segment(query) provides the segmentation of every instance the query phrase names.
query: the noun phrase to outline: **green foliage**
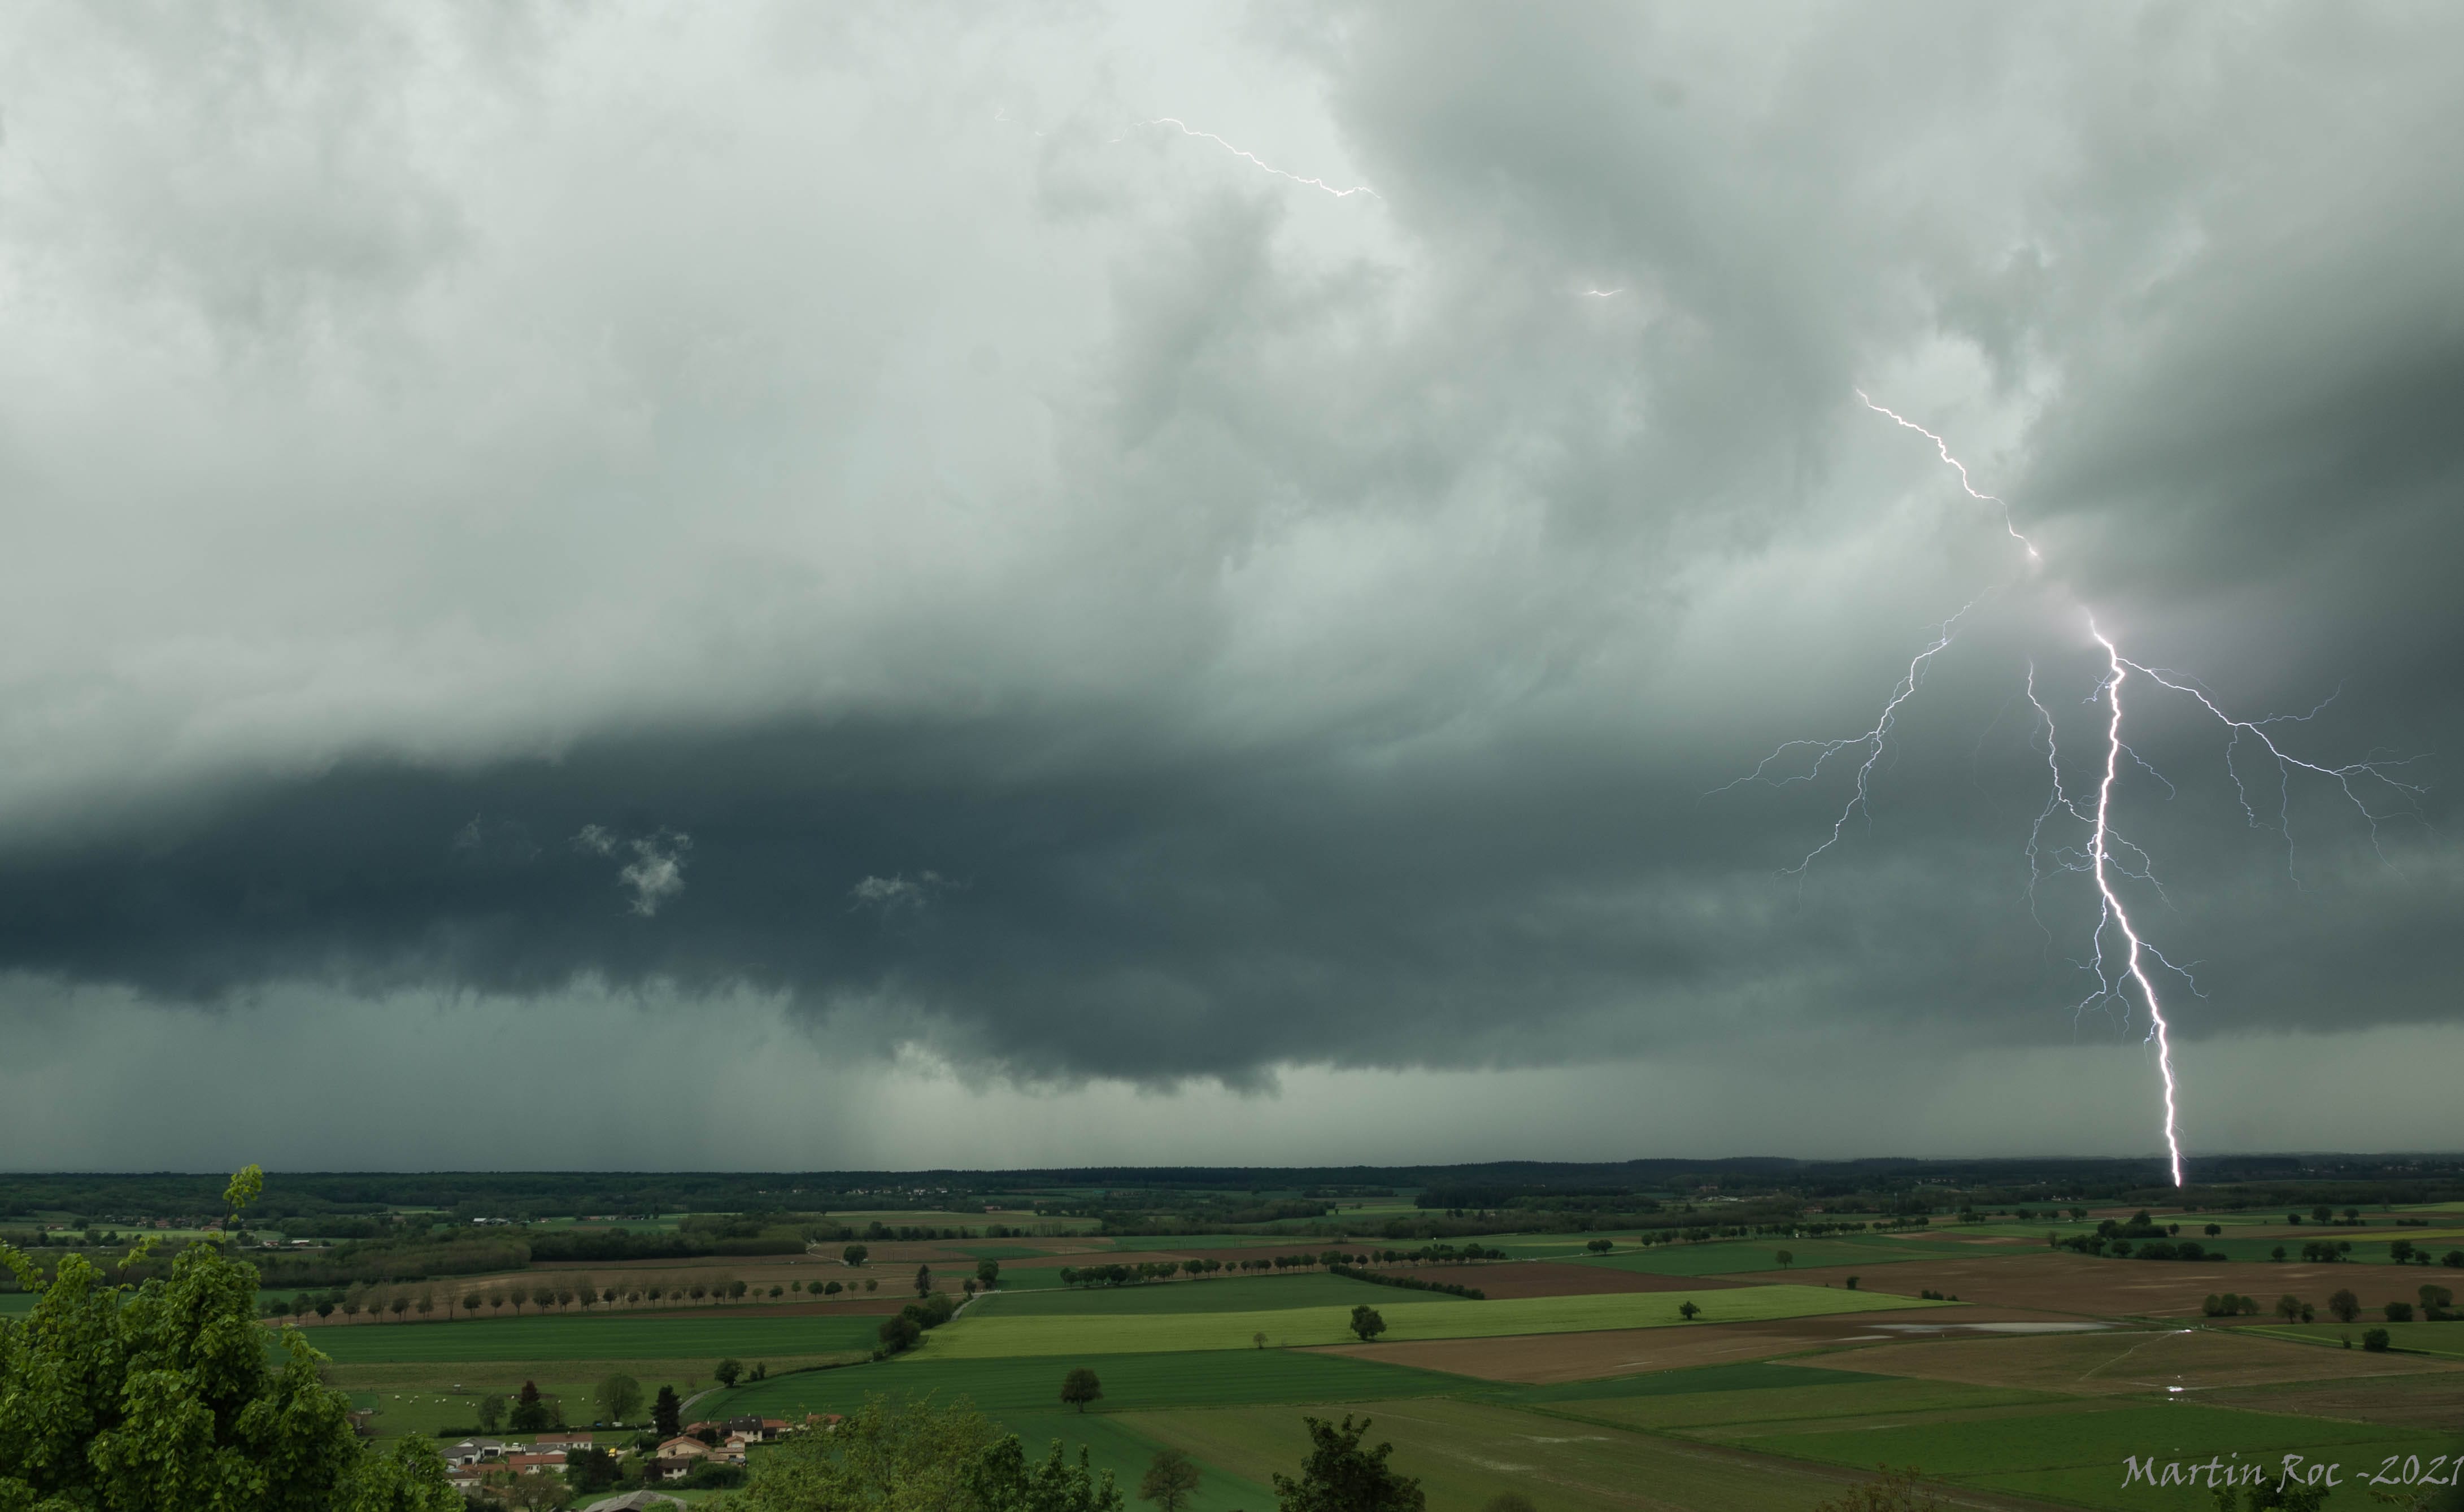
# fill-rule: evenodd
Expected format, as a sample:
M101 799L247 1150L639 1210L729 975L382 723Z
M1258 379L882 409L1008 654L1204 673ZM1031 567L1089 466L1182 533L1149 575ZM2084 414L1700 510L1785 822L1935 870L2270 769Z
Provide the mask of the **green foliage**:
M742 1512L952 1512L973 1502L976 1472L997 1442L991 1424L969 1404L913 1403L895 1409L884 1398L874 1396L831 1435L804 1435L764 1454L750 1485L732 1503Z
M623 1469L618 1460L606 1451L594 1446L585 1446L569 1453L566 1469L566 1483L577 1493L589 1493L606 1490L620 1483L623 1478Z
M746 1492L727 1504L737 1512L1121 1512L1123 1502L1111 1472L1094 1473L1084 1450L1073 1465L1056 1440L1044 1460L1029 1464L1017 1435L997 1436L993 1426L964 1399L948 1407L917 1401L895 1407L875 1395L832 1435L801 1436L763 1456Z
M2364 1331L2363 1342L2365 1349L2376 1352L2386 1352L2390 1347L2390 1336L2387 1329L2381 1327L2373 1327Z
M671 1385L661 1385L653 1404L652 1416L654 1431L662 1439L675 1436L681 1431L681 1401Z
M1075 1406L1082 1413L1088 1405L1103 1397L1103 1390L1096 1372L1088 1367L1075 1367L1067 1372L1061 1389L1060 1399L1065 1405Z
M619 1372L608 1376L600 1382L593 1396L599 1419L611 1424L619 1424L635 1415L642 1403L642 1391L635 1377Z
M224 1200L231 1218L236 1219L243 1210L253 1203L261 1196L264 1183L263 1172L259 1166L251 1164L234 1173L224 1193Z
M2211 1494L2217 1512L2321 1512L2329 1494L2325 1486L2287 1486L2266 1481L2245 1488L2216 1486Z
M509 1421L511 1429L517 1433L536 1433L544 1431L552 1425L553 1417L550 1408L533 1381L525 1381L512 1410Z
M739 1360L730 1357L719 1360L713 1370L713 1376L724 1388L733 1388L744 1373L744 1369Z
M1353 1307L1349 1325L1350 1330L1363 1342L1369 1342L1386 1330L1386 1324L1378 1312L1365 1304Z
M1139 1500L1155 1503L1164 1512L1180 1512L1187 1500L1199 1490L1202 1478L1199 1467L1191 1461L1186 1453L1175 1447L1167 1447L1156 1452L1141 1480L1138 1492Z
M14 1251L0 1251L0 1261L42 1292L31 1313L0 1323L0 1508L10 1512L152 1512L163 1507L198 1512L443 1512L459 1504L431 1445L414 1441L379 1460L364 1459L347 1418L347 1398L318 1379L319 1357L297 1332L285 1332L276 1362L254 1317L257 1275L206 1244L180 1254L167 1274L133 1288L107 1285L83 1255L66 1257L47 1285ZM262 1176L252 1168L234 1176L225 1195L235 1211L261 1194Z
M1019 1437L1008 1435L982 1454L967 1479L977 1512L1119 1512L1124 1503L1109 1469L1098 1476L1090 1470L1088 1452L1082 1447L1077 1464L1067 1463L1060 1441L1052 1441L1045 1460L1028 1468Z
M1885 1469L1876 1479L1855 1485L1839 1497L1821 1502L1815 1512L1939 1512L1946 1504L1920 1482L1917 1470L1911 1468L1897 1472Z
M1417 1479L1397 1474L1388 1464L1391 1442L1367 1451L1359 1445L1372 1421L1364 1416L1356 1425L1348 1413L1338 1426L1312 1416L1304 1417L1312 1445L1297 1479L1275 1473L1272 1483L1282 1512L1424 1512L1425 1497Z
M463 1512L467 1502L459 1491L446 1478L447 1466L431 1441L414 1436L397 1440L390 1452L368 1458L347 1499L337 1504L343 1512Z

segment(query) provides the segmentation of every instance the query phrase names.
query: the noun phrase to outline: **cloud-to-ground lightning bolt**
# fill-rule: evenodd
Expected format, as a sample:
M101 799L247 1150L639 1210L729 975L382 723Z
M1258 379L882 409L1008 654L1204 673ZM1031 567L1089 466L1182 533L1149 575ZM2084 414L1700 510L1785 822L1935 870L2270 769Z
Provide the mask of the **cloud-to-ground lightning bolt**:
M1148 126L1169 125L1177 129L1186 136L1214 142L1234 156L1269 174L1318 189L1336 198L1348 198L1354 195L1366 195L1374 199L1382 198L1367 186L1337 187L1321 179L1293 173L1268 164L1252 152L1235 145L1219 135L1195 129L1177 118L1158 118L1141 123Z
M2105 763L2100 785L2090 845L2096 884L2105 911L2123 934L2126 949L2124 972L2140 990L2149 1014L2151 1037L2156 1047L2164 1100L2164 1130L2173 1185L2183 1186L2184 1176L2178 1131L2177 1091L2170 1052L2170 1028L2155 987L2145 969L2143 943L2111 880L2111 802L2123 749L2122 686L2128 672L2114 644L2091 624L2090 632L2107 652L2110 674L2103 690L2108 708ZM2101 941L2103 921L2101 917L2098 935Z
M2085 852L2063 852L2058 865L2091 876L2101 903L2087 965L2098 985L2079 1006L2082 1010L2101 1000L2128 1004L2125 986L2134 987L2146 1011L2163 1091L2163 1133L2173 1185L2184 1185L2177 1079L2171 1053L2171 1024L2148 966L2149 960L2189 981L2189 975L2143 936L2126 909L2116 877L2143 881L2161 889L2145 853L2116 831L2112 805L2125 757L2157 777L2123 737L2123 684L2135 671L2159 687L2188 695L2231 733L2225 761L2252 825L2261 822L2232 755L2244 737L2255 739L2277 764L2280 787L2277 828L2286 840L2290 863L2289 788L2297 771L2331 779L2368 822L2375 845L2382 815L2367 803L2356 785L2373 781L2409 800L2426 791L2390 775L2402 762L2360 761L2332 767L2301 759L2285 751L2266 730L2273 723L2304 721L2316 715L2277 716L2253 721L2233 717L2195 684L2127 658L2089 614L2086 632L2105 651L2106 674L2089 700L2106 704L2102 767L2093 806L2084 809L2063 786L2055 718L2036 693L2034 666L2029 668L2025 695L2042 722L2051 793L2028 836L2032 907L2048 820L2065 813L2089 831ZM1916 655L1893 688L1875 725L1861 734L1831 740L1795 740L1783 743L1748 774L1716 792L1759 779L1781 785L1813 781L1835 755L1861 750L1853 788L1828 837L1787 872L1798 876L1842 839L1849 819L1869 809L1869 781L1903 707L1914 696L1927 665L1953 642L1961 622L1979 601L1971 601ZM1869 409L1928 439L1969 496L1999 509L2006 531L2035 561L2043 559L2035 543L2018 531L2006 501L1979 490L1944 437L1877 403L1859 388L1857 396ZM1814 756L1803 773L1772 777L1772 767L1795 752ZM2119 932L2123 948L2118 968L2107 966L2106 931Z

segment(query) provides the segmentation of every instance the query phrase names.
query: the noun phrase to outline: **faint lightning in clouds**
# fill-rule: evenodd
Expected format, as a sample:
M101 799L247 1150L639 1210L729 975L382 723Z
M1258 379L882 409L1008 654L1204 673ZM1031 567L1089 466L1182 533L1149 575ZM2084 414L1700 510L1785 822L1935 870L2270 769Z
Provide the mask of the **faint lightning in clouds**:
M1723 792L1746 783L1762 780L1782 786L1813 781L1832 757L1845 752L1863 751L1863 758L1856 767L1854 791L1835 821L1833 833L1786 872L1801 877L1815 859L1840 842L1849 819L1863 811L1870 822L1869 784L1873 770L1881 757L1900 710L1914 695L1931 660L1952 644L1959 623L1973 606L1973 602L1942 625L1936 640L1916 654L1893 690L1873 727L1858 734L1826 740L1794 740L1783 743L1748 774L1713 792ZM1811 753L1811 760L1803 774L1771 778L1771 767L1793 754Z
M1366 195L1374 199L1383 198L1367 186L1337 187L1321 179L1293 173L1267 164L1248 150L1239 147L1218 135L1195 129L1177 118L1159 118L1142 122L1146 126L1170 125L1190 138L1210 142L1265 172L1298 184L1316 188L1335 198L1346 198L1355 195Z
M1925 436L1934 443L1941 458L1958 473L1963 490L1972 498L1994 505L2000 510L2007 532L2025 548L2031 559L2040 559L2040 555L2034 543L2016 530L2007 504L1996 496L1980 492L1973 486L1967 469L1950 451L1944 437L1876 403L1860 388L1855 391L1868 408L1890 419L1898 425Z

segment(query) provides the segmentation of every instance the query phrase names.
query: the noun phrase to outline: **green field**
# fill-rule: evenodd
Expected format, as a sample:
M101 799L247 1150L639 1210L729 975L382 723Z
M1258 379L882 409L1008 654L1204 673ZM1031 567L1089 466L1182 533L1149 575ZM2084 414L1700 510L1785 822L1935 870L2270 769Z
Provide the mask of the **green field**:
M2408 1351L2452 1357L2464 1357L2464 1319L2431 1323L2387 1324L2374 1316L2366 1315L2352 1325L2323 1323L2286 1325L2273 1324L2256 1326L2251 1331L2333 1346L2349 1339L2353 1348L2359 1348L2365 1331L2374 1327L2386 1328L2395 1348Z
M1277 1277L1220 1278L1110 1287L1009 1291L1006 1287L970 1307L969 1318L1061 1315L1123 1315L1142 1313L1244 1312L1324 1305L1351 1306L1358 1303L1379 1307L1401 1301L1468 1304L1463 1299L1365 1282L1320 1271Z
M1884 1294L1809 1286L1776 1285L1690 1293L1629 1293L1497 1300L1463 1305L1460 1301L1394 1303L1377 1307L1388 1326L1384 1342L1685 1326L1677 1309L1689 1299L1702 1308L1705 1322L1739 1322L1940 1305ZM1264 1333L1265 1346L1278 1348L1351 1342L1348 1306L1328 1305L1252 1312L1031 1316L970 1315L927 1336L923 1348L931 1356L950 1358L1256 1348L1255 1335Z
M711 1402L728 1412L781 1415L815 1412L851 1412L872 1394L949 1400L964 1395L992 1415L1057 1410L1060 1381L1068 1370L1081 1365L1096 1370L1105 1390L1100 1412L1178 1407L1357 1400L1444 1392L1479 1384L1459 1376L1342 1356L1278 1350L1243 1350L1186 1354L1154 1353L946 1360L911 1356L879 1364L785 1376L738 1388Z
M1015 1412L998 1415L1001 1427L1019 1435L1031 1459L1041 1459L1054 1440L1063 1443L1065 1455L1074 1461L1083 1447L1093 1469L1111 1473L1128 1507L1143 1512L1146 1504L1135 1500L1139 1479L1162 1443L1141 1432L1143 1417L1057 1411ZM1199 1490L1187 1504L1188 1512L1261 1512L1275 1505L1271 1491L1262 1484L1232 1476L1203 1463Z
M1397 1469L1419 1479L1433 1512L1470 1512L1497 1495L1521 1492L1550 1512L1681 1507L1708 1512L1809 1512L1840 1490L1836 1478L1794 1473L1788 1464L1756 1464L1707 1455L1694 1446L1499 1405L1443 1398L1366 1404L1370 1443L1392 1442ZM1308 1448L1300 1409L1253 1407L1136 1414L1138 1429L1242 1479L1262 1482L1275 1472L1291 1473Z
M1591 1397L1551 1396L1552 1406L1564 1414L1642 1431L1674 1431L1736 1425L2043 1405L2065 1400L2051 1393L1909 1378L1868 1377L1842 1384L1820 1383L1746 1391L1637 1393Z
M687 1359L734 1355L750 1361L765 1357L832 1354L873 1348L881 1321L877 1316L782 1316L779 1317L538 1318L453 1324L332 1326L300 1330L314 1347L338 1363L558 1361L610 1359Z
M2178 1402L2144 1403L2082 1402L2049 1408L1948 1413L1927 1423L1756 1425L1705 1433L1705 1436L1756 1450L1852 1466L1881 1463L1923 1465L1928 1474L1974 1485L2115 1508L2212 1505L2204 1490L2173 1499L2138 1486L2123 1492L2124 1459L2131 1457L2188 1461L2235 1457L2277 1465L2287 1452L2321 1459L2374 1466L2387 1453L2440 1454L2452 1447L2452 1435L2369 1424L2246 1412Z

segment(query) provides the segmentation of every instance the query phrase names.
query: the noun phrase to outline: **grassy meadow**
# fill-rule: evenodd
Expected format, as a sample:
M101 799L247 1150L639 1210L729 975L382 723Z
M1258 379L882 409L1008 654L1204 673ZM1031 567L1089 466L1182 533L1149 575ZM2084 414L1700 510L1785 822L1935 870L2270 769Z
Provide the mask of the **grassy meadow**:
M1616 1293L1464 1302L1383 1301L1421 1295L1389 1288L1361 1287L1387 1326L1378 1343L1624 1329L1691 1326L1679 1309L1690 1301L1705 1322L1737 1323L1940 1305L1881 1293L1810 1286L1774 1285L1697 1292ZM975 1358L1062 1353L1074 1347L1104 1353L1270 1348L1342 1344L1352 1340L1350 1304L1242 1311L1117 1311L1018 1316L994 1310L962 1318L930 1337L925 1348L936 1357ZM1193 1282L1179 1288L1194 1293L1207 1289L1209 1282Z
M338 1363L495 1362L527 1360L668 1359L832 1354L872 1348L881 1319L863 1315L777 1317L670 1316L553 1317L416 1325L371 1325L301 1330L319 1351Z

